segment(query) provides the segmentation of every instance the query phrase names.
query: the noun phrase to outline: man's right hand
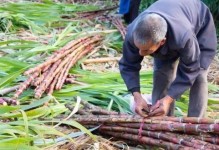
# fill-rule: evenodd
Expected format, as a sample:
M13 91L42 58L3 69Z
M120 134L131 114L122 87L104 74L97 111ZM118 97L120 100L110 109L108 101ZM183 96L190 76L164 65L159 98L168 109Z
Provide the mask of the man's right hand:
M133 93L135 104L135 112L141 116L143 117L147 117L149 115L147 115L149 112L149 108L146 101L145 101L142 96L139 92L135 92Z

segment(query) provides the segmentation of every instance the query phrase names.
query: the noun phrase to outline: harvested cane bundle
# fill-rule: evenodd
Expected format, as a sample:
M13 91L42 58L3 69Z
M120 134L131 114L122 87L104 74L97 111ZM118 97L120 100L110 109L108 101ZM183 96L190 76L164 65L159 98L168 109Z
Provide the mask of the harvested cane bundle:
M110 17L109 19L116 28L118 29L122 36L123 40L125 39L126 31L126 29L120 18L116 17Z
M102 15L108 11L109 11L113 10L117 8L117 6L113 6L111 7L98 10L85 12L81 12L77 13L78 17L76 18L81 19L94 19L94 18Z
M92 11L80 12L79 12L75 15L77 15L76 17L72 19L68 16L62 16L62 18L74 20L81 19L93 19L95 18L103 15L110 12L111 11L117 8L117 6L114 6L110 7L97 10Z
M88 110L84 109L85 112L89 112L87 114L79 115L74 115L74 120L79 122L84 125L87 126L102 125L99 129L100 134L105 135L111 136L118 139L123 139L125 142L130 140L135 141L137 145L147 145L158 146L167 149L212 149L219 150L219 125L218 120L210 119L206 118L186 117L170 117L148 118L142 118L138 115L116 114L108 112L107 114L101 113L101 111L97 114L93 113L93 109Z
M108 21L112 23L118 30L122 36L123 40L125 39L126 31L126 27L123 23L121 18L119 17L107 16L106 16L99 17L99 20L106 21Z
M35 98L40 98L44 92L47 92L48 94L52 94L54 90L56 90L61 89L68 75L68 73L72 66L73 66L82 58L87 54L92 51L95 47L99 45L103 38L99 35L94 35L96 36L89 36L78 39L68 43L68 44L59 50L53 53L53 55L48 58L44 63L40 64L37 66L26 71L24 74L28 76L28 78L25 82L21 83L20 87L19 88L14 95L14 99L18 98L21 93L27 88L31 85L36 87L35 92Z

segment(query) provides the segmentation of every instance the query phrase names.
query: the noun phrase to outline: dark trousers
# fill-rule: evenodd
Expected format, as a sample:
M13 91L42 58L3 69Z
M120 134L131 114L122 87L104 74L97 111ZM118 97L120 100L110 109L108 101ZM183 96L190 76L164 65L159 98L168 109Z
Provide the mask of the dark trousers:
M152 99L152 103L153 105L159 100L165 96L166 96L168 88L176 76L176 71L178 63L178 59L166 60L162 60L155 58L154 59L154 69L153 84ZM189 117L204 117L206 111L208 99L208 93L207 74L207 70L201 70L194 83L190 89L189 101L188 116ZM171 105L168 115L169 116L173 116L175 107L175 103L174 101Z
M141 1L142 0L132 0L130 1L130 5L129 12L125 14L124 13L124 18L125 22L129 24L130 23L138 16L139 12L139 8Z

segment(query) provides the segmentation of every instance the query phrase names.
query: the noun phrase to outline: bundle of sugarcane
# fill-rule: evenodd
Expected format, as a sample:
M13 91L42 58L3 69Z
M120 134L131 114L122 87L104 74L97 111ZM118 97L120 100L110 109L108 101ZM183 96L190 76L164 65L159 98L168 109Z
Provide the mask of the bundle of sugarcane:
M112 23L118 30L122 36L123 40L125 39L126 31L126 27L123 23L121 17L117 16L102 16L98 18L99 20L103 21L107 21Z
M101 16L107 13L112 10L116 9L117 7L118 6L113 6L111 7L105 8L97 10L92 11L80 12L79 12L75 15L77 15L74 19L74 20L79 19L93 19L97 17ZM62 18L67 18L71 19L67 16L62 16Z
M92 114L78 115L74 115L74 120L79 122L85 126L90 127L96 125L101 125L98 131L99 131L101 135L105 135L126 141L131 141L136 143L136 145L148 145L161 147L167 149L219 149L219 120L209 119L205 118L187 117L167 117L147 118L143 118L137 115L119 114L113 114L109 113L105 115L99 111L98 115L93 113Z
M125 39L126 32L126 28L123 23L121 19L122 18L116 17L109 17L109 19L116 28L118 29L122 36L123 40Z
M21 83L19 89L15 92L14 97L15 99L18 98L21 93L27 88L31 85L36 87L35 92L35 98L40 98L44 92L47 92L48 94L52 94L54 90L58 90L62 88L63 85L66 80L69 81L68 73L72 66L74 66L77 62L79 60L85 55L90 52L97 46L99 45L102 39L103 38L99 35L94 35L96 36L87 36L70 42L65 46L59 50L53 53L44 63L40 64L37 66L26 71L24 74L28 76L28 78L25 82Z

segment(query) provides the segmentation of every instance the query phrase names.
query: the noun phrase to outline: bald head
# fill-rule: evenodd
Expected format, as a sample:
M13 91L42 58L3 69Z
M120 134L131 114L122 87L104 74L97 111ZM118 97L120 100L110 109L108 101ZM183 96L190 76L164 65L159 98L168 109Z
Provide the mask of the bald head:
M157 14L152 13L150 14L140 15L137 19L134 25L134 40L138 43L144 45L151 41L152 42L155 44L156 44L165 38L165 36L167 32L167 24L164 18Z

